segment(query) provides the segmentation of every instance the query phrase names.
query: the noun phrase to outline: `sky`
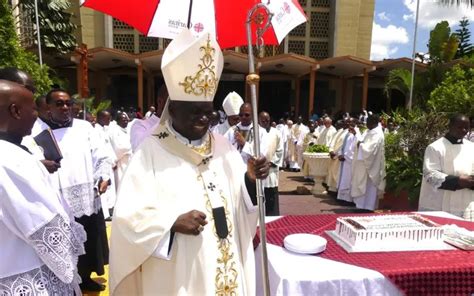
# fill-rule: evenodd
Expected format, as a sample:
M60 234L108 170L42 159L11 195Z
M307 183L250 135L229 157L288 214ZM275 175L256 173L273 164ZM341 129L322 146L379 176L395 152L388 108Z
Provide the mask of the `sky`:
M416 0L375 0L375 8L372 35L371 60L380 60L389 58L410 57L412 56L415 13L416 9ZM449 22L452 32L458 28L459 21L465 16L470 20L471 43L474 43L474 8L470 8L465 6L444 6L437 3L437 0L420 0L420 8L417 38L416 51L426 53L430 32L438 22L445 20Z

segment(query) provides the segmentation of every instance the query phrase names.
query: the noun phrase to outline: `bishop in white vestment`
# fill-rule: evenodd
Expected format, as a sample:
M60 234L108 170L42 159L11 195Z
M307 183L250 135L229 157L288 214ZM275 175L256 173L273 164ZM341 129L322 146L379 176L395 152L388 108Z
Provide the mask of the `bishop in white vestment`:
M428 146L425 152L423 170L423 177L419 202L419 210L444 211L474 222L474 143L463 139L469 130L469 120L466 116L460 115L451 117L448 133Z
M251 186L253 178L265 178L268 173L268 164L263 157L255 161L255 165L244 165L240 155L225 138L209 133L209 116L213 110L212 102L223 65L223 57L216 41L207 33L196 39L188 30L184 29L168 46L163 56L162 70L170 95L169 104L156 131L144 141L135 154L123 178L112 227L110 279L112 295L251 295L255 294L255 266L252 240L256 230L257 208L253 200L255 184ZM199 75L201 68L206 68L206 77L214 77L207 84L205 91L193 91L185 81L194 75Z
M362 141L356 145L352 166L352 174L351 195L357 208L374 211L377 207L379 197L384 194L385 184L385 174L384 133L378 126L379 117L374 115L370 115L367 120L367 131Z

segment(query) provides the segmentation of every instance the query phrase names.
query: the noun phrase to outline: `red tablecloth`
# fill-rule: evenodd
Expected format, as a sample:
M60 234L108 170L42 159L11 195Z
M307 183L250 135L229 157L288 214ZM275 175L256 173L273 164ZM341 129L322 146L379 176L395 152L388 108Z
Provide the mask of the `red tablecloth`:
M397 252L363 253L348 253L324 232L335 229L336 218L343 216L354 216L354 214L348 215L327 215L305 216L286 216L267 224L267 242L283 247L283 240L287 235L295 233L309 233L321 235L326 238L328 242L326 251L317 256L378 271L388 278L402 291L408 295L471 295L474 291L474 251L453 250L447 251L419 251ZM470 230L474 230L474 223L438 217L426 216L431 220L441 224L455 224ZM259 242L257 237L255 242Z

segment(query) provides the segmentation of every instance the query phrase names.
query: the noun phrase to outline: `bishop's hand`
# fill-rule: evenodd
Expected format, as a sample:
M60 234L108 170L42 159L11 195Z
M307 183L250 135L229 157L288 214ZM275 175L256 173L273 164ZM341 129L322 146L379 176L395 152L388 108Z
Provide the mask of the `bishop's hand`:
M172 232L185 234L190 235L199 235L203 231L204 227L208 222L206 220L206 216L204 213L197 210L193 210L178 216L178 217L171 228Z
M264 156L260 157L256 159L254 158L250 158L247 164L247 175L251 181L255 182L256 179L264 179L268 176L270 167L270 164Z

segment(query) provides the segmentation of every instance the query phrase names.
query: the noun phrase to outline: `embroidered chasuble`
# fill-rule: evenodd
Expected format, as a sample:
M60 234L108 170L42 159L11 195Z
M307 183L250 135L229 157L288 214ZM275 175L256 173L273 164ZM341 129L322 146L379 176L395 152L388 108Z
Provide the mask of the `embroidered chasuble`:
M462 175L474 175L474 143L464 139L461 143L453 143L444 136L431 144L426 148L424 159L422 184L420 193L419 210L445 211L474 222L474 189L462 189L448 190L442 188L442 184L450 178Z
M110 268L110 287L112 295L255 295L255 269L252 239L256 231L258 212L247 192L244 179L246 168L239 153L223 136L207 133L198 147L185 142L174 130L166 120L150 137L146 138L134 155L124 176L120 187L112 226ZM198 236L179 233L170 234L170 229L178 216L192 210L205 212L208 223ZM213 215L213 208L224 207L225 224L222 220L216 224ZM228 235L220 239L216 225L220 228L227 225Z
M84 254L84 244L86 237L83 227L74 221L74 217L69 214L66 203L48 181L49 174L42 163L20 146L0 139L0 148L3 153L0 156L0 286L0 295L64 295L69 296L80 295L79 284L80 279L76 267L78 256Z
M332 125L328 127L322 126L324 127L320 133L319 134L316 144L323 145L329 147L335 134L336 134L337 130Z

